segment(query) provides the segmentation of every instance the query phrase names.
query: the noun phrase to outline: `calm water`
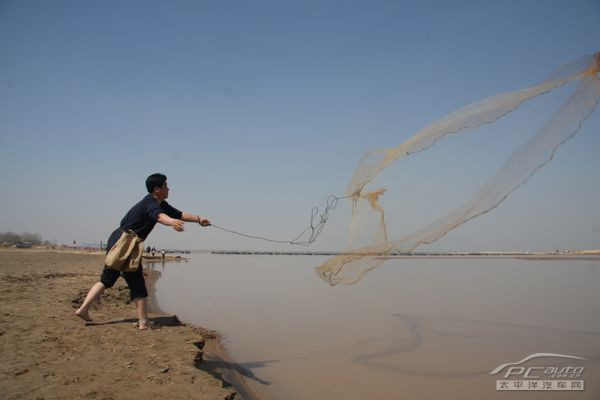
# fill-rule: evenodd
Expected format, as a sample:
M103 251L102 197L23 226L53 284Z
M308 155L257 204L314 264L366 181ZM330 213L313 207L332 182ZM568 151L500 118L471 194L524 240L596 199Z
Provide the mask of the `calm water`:
M156 285L156 297L160 307L188 322L218 330L225 338L225 346L235 361L247 370L252 387L261 397L277 399L364 399L369 398L424 399L456 398L467 399L493 398L504 399L600 399L600 262L596 260L553 260L539 261L504 258L435 259L417 258L389 260L356 285L329 287L312 270L327 257L303 256L247 256L194 254L189 262L154 266L163 273ZM556 353L581 357L588 360L576 360L552 357L534 359L521 365L525 367L569 366L585 368L579 379L584 381L585 390L574 392L502 392L496 390L496 380L504 379L502 374L493 376L488 373L503 363L517 362L534 353Z

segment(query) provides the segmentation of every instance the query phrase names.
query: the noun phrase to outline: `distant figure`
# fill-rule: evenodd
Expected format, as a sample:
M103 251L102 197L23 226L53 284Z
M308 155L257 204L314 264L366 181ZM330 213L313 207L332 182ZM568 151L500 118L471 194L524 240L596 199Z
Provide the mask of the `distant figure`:
M165 258L165 251L163 248L161 252L162 256L163 261Z
M146 179L146 187L149 194L131 208L121 221L120 226L110 235L107 245L107 253L117 243L123 232L132 230L141 240L145 240L153 229L157 222L170 227L179 232L183 231L184 222L196 222L203 226L210 226L210 221L206 218L180 211L166 202L169 192L165 174L153 174ZM139 320L139 329L143 330L148 329L149 325L147 314L147 298L148 294L143 273L143 268L140 260L138 268L132 272L124 272L104 266L100 279L90 290L80 308L76 311L76 315L88 322L92 320L89 314L89 309L93 302L103 293L105 289L113 286L120 275L125 279L130 290L130 297L135 304Z
M152 252L151 251L151 247L149 246L147 246L146 251L148 253Z
M152 247L152 257L156 256L155 255L156 250L155 247Z

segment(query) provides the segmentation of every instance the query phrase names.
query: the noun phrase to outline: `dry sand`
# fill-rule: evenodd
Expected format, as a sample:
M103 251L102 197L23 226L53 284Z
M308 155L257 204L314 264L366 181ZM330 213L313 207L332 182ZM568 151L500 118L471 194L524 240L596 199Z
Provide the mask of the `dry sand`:
M219 344L218 334L207 330L180 323L176 317L162 313L151 313L149 318L159 326L155 329L140 332L134 325L136 314L134 304L129 304L129 292L122 278L114 287L106 291L91 312L95 324L90 325L75 316L74 311L92 285L98 281L103 259L102 253L29 249L0 249L0 399L190 399L225 399L254 398L246 391L237 371L238 367L228 361ZM151 284L156 271L145 271Z

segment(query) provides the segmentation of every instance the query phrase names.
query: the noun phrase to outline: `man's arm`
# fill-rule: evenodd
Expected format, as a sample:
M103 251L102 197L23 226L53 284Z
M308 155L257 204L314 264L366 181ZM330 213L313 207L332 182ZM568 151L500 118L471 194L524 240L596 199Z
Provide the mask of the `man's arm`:
M171 226L177 231L183 231L183 225L184 225L182 220L176 219L170 217L166 214L164 213L160 213L157 222L167 226Z
M194 222L198 223L203 226L210 226L210 221L202 216L193 215L182 211L181 219L177 219L169 217L166 213L160 213L157 222L158 222L164 225L171 226L177 231L183 231L183 221L190 222Z
M210 221L206 218L202 216L197 215L193 215L186 212L182 212L182 215L181 220L188 222L194 222L198 223L203 226L208 226L210 225Z

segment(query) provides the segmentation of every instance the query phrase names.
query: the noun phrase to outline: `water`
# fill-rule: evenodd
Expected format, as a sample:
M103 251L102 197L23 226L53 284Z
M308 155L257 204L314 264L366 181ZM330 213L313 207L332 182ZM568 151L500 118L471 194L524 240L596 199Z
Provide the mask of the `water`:
M218 330L225 338L225 345L232 358L248 371L250 384L261 397L277 399L361 399L370 398L425 399L456 398L590 399L600 399L600 260L522 260L511 258L405 258L389 260L380 268L370 273L357 285L330 287L318 278L312 269L327 258L312 256L249 256L193 254L189 262L166 264L156 285L156 299L163 310L176 314L185 321ZM584 381L586 391L539 392L502 392L496 390L496 380L504 379L502 374L493 376L488 373L503 363L516 362L533 353L555 353L584 357L587 361L558 358L537 358L522 366L582 366L584 370L579 379Z

